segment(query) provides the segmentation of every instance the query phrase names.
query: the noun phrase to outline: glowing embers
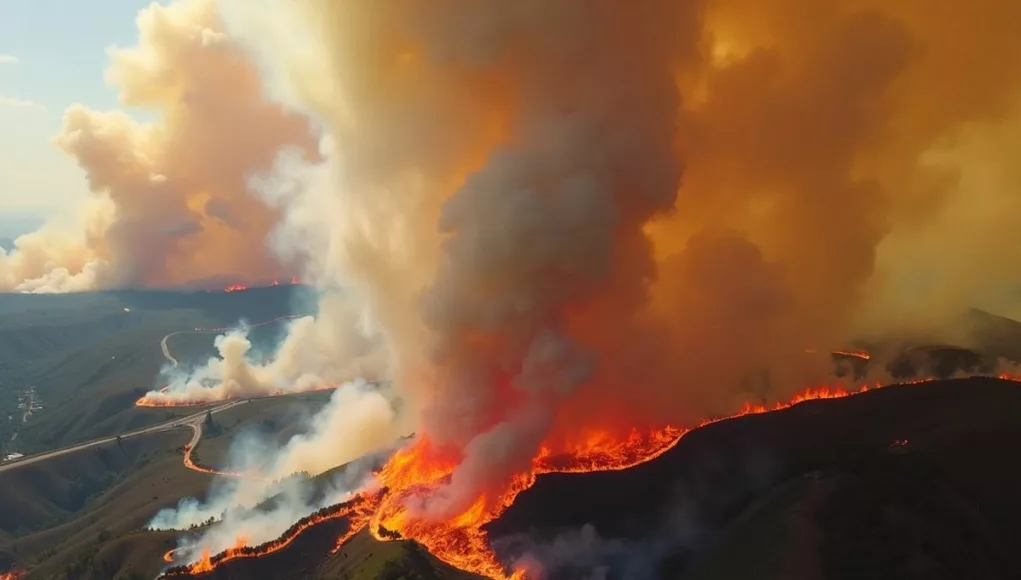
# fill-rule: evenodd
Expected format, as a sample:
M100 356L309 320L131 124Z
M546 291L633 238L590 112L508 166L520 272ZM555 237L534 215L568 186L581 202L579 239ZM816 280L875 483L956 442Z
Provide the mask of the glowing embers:
M257 546L246 546L247 540L242 537L238 538L234 547L213 556L207 547L196 562L186 565L172 567L163 572L163 577L199 575L211 571L220 565L233 560L263 556L281 550L289 545L306 530L325 521L349 517L349 530L346 535L351 535L364 527L371 509L373 497L357 496L350 501L322 509L298 521L276 539Z

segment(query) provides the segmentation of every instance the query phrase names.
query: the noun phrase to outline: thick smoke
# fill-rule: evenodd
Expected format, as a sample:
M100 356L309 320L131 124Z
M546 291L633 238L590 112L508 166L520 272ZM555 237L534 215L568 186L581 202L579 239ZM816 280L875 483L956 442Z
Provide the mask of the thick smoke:
M364 326L352 300L342 294L325 293L319 298L317 317L302 317L289 324L285 338L275 348L271 357L259 356L248 337L248 329L243 327L214 339L218 355L197 368L168 367L164 370L166 387L148 392L145 398L152 404L194 404L228 399L269 396L328 389L349 382L363 379L379 381L386 376L387 358L378 338L373 337Z
M177 0L167 6L152 4L138 15L139 45L109 50L108 82L118 89L122 104L154 114L153 122L141 122L121 111L95 111L78 104L68 107L56 145L80 165L92 195L72 229L53 224L17 240L11 253L0 252L0 291L58 292L110 287L203 284L242 279L260 281L292 277L296 268L277 259L265 241L280 215L247 190L249 175L270 168L281 146L292 147L310 159L316 156L315 139L306 119L264 98L260 74L251 59L226 36L215 0Z
M418 403L421 435L436 449L458 449L463 459L447 487L422 500L423 513L446 517L465 509L482 490L498 488L527 466L541 444L566 445L588 430L687 422L733 410L741 401L777 398L826 376L829 350L843 345L856 330L899 330L970 304L1015 276L1008 269L1015 236L999 225L1005 213L959 212L977 190L1011 208L1016 175L1006 168L1021 50L1010 26L1021 16L1017 3L988 0L952 9L952 4L790 0L766 8L745 0L641 2L625 9L611 1L513 2L273 2L229 3L230 20L267 65L277 93L323 122L332 144L324 164L306 170L334 176L331 183L293 177L306 226L326 219L309 217L308 206L340 207L329 229L300 239L318 243L354 287L395 358L396 385ZM909 280L919 292L943 280L954 286L908 312L894 299ZM951 217L968 219L953 242L929 244ZM992 174L970 164L979 159L1000 169ZM964 282L948 266L975 276ZM932 247L953 251L950 261Z
M182 540L181 548L197 557L205 547L215 552L234 546L240 537L249 545L255 545L277 537L297 520L321 508L338 503L370 483L370 471L378 466L380 454L386 454L396 438L409 434L400 431L393 402L374 386L360 382L343 386L336 391L328 404L311 416L299 422L308 428L280 444L257 432L243 434L233 441L226 470L246 476L217 478L204 500L185 498L176 507L161 510L148 525L150 529L187 530L207 524L212 520L216 523ZM324 478L320 477L315 486L310 485L308 477L321 475L340 466L344 467Z

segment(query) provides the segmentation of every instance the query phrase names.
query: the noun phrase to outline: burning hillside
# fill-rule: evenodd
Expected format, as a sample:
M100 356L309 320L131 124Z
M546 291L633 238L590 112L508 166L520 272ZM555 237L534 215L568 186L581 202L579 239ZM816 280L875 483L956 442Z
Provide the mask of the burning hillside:
M798 0L764 11L743 0L648 0L623 11L616 0L386 2L224 0L231 40L257 54L276 93L322 128L319 155L312 159L297 147L280 153L273 168L254 177L252 187L283 213L273 241L303 260L321 290L318 317L295 321L271 357L255 357L243 331L218 338L219 357L185 377L186 393L211 388L228 397L364 379L392 379L387 388L352 391L347 419L364 409L367 452L413 430L417 438L376 474L380 490L367 492L367 530L377 538L412 538L449 565L494 578L520 578L527 572L495 557L482 526L497 519L542 473L618 470L650 462L709 417L757 413L807 400L845 397L842 388L799 389L830 380L834 349L856 335L935 332L917 326L978 295L962 278L947 281L941 298L915 314L899 304L906 282L882 260L913 256L932 242L925 208L932 199L965 199L932 156L965 127L977 127L974 142L942 154L970 174L984 142L999 142L998 121L1016 118L1017 46L1012 29L987 27L1017 20L1017 4L987 0L957 11L850 0L827 4ZM214 531L226 561L239 560L248 522L225 522ZM849 350L835 355L869 372L875 357ZM989 253L966 240L962 268ZM941 91L954 78L974 91ZM966 64L956 54L994 54ZM1012 191L963 179L981 190Z
M848 465L846 460L864 453L882 453L908 445L921 448L941 437L931 433L931 418L954 406L961 413L950 429L972 430L984 412L995 425L1021 414L1021 392L1014 381L970 380L929 383L919 388L866 389L869 396L832 406L792 406L801 401L842 399L848 393L822 389L810 389L782 408L796 409L759 422L728 421L726 425L701 428L687 438L675 433L656 438L637 437L629 442L593 443L578 451L576 464L564 455L554 462L563 467L541 466L551 458L537 459L532 475L561 472L562 476L529 478L488 511L484 497L460 518L440 524L417 519L412 512L426 489L438 485L436 476L423 470L420 459L425 445L420 441L394 457L380 473L380 482L390 484L377 492L368 492L351 502L328 508L302 519L278 539L260 546L233 549L215 556L203 555L196 563L167 570L167 576L202 575L236 560L262 556L286 549L303 531L333 519L344 518L348 525L334 534L337 549L365 525L382 542L411 537L447 564L489 578L532 578L537 563L522 559L522 535L527 532L532 551L566 529L592 525L609 538L643 538L651 533L666 536L677 546L655 548L661 552L674 548L686 554L694 545L681 546L683 530L655 529L664 524L664 510L699 508L698 520L707 535L735 516L749 500L780 482L829 465ZM704 462L707 446L731 449L738 464ZM680 485L694 494L711 494L717 498L700 497L676 498L669 490ZM714 489L696 481L723 477ZM864 422L869 426L857 433L845 427ZM496 538L500 558L490 548L489 537ZM509 575L501 562L518 562ZM735 417L762 412L750 408ZM612 472L598 480L591 472ZM873 421L863 418L877 415L889 418ZM534 490L524 491L537 481L542 482ZM759 473L744 473L740 469L753 469ZM597 455L613 459L592 460ZM612 557L609 552L592 557ZM995 413L981 410L1000 407Z

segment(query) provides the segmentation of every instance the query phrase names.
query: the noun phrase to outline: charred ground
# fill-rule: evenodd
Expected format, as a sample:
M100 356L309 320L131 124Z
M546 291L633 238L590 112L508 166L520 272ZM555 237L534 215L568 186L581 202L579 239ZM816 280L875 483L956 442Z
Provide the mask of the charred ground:
M544 476L488 529L505 556L528 551L542 555L562 579L605 566L611 577L699 579L734 578L854 578L1017 578L1021 569L1009 556L1021 547L1012 529L1021 513L1021 501L1014 492L1021 483L1021 472L1013 460L1021 434L1021 387L1012 382L975 378L889 388L843 399L806 402L787 410L712 424L689 434L673 450L651 463L623 472Z
M1021 385L995 379L973 378L891 387L848 398L806 402L784 411L729 420L692 431L671 451L651 463L620 472L545 475L488 529L501 556L510 562L522 557L542 564L552 579L591 578L594 573L622 579L718 580L736 578L814 579L1017 578L1021 568L1009 555L1021 547L1011 530L1021 513L1021 502L1014 492L1021 484L1021 472L1013 463L1021 433ZM330 543L345 531L343 522L326 522L306 531L299 541L265 558L229 562L201 578L284 578L298 580L318 578L460 578L464 575L437 562L410 542L379 543L360 533L335 555L329 555Z
M728 578L1021 578L1021 569L1007 556L1017 549L1010 526L1021 514L1021 501L1013 498L1021 478L1012 462L1021 430L1021 385L986 379L969 379L890 388L846 399L804 403L786 411L725 421L694 431L659 460L624 472L542 476L490 530L500 556L510 561L522 555L543 562L552 579L587 578L597 571L611 578L705 580ZM92 427L101 431L133 424L134 375L144 376L162 363L157 343L162 334L190 326L222 324L286 313L295 303L285 287L228 294L137 292L26 298L0 295L0 319L20 332L0 333L0 340L22 340L26 355L0 362L4 376L35 369L48 378L47 409L22 435L51 434L57 442L82 437L76 425L111 410L114 419ZM153 453L167 452L147 466L128 463L80 512L49 496L17 505L34 510L32 518L8 518L0 532L0 571L13 562L31 569L31 578L81 580L152 578L165 567L161 555L175 544L177 534L139 531L158 506L171 505L182 495L201 495L209 480L181 468L179 453L154 438ZM330 578L457 579L468 576L441 563L411 541L378 542L361 532L332 556L328 552L346 524L336 520L312 527L286 548L268 557L230 562L207 577L294 579ZM896 375L932 374L940 376L987 370L991 356L949 345L906 349L886 369ZM1017 359L1021 336L1016 323L973 312L985 339L980 352ZM287 422L287 410L275 404L263 415L258 401L219 416L226 427ZM54 462L32 470L32 496L50 489L69 490L70 480ZM212 336L174 337L173 352L204 352ZM203 461L221 462L227 438L209 437L200 449ZM852 373L864 372L864 360L853 357L836 357ZM128 375L82 370L110 362ZM62 522L50 529L27 524L50 517ZM20 300L41 300L26 311ZM33 533L16 531L24 523Z

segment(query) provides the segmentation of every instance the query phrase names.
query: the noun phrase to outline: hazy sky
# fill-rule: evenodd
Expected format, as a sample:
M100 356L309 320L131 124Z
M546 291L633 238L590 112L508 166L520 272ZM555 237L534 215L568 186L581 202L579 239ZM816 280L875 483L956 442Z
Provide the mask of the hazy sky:
M86 187L83 175L74 163L51 144L51 139L59 132L64 109L76 101L96 110L117 107L116 94L102 79L107 62L105 49L112 45L131 45L137 41L135 15L152 0L0 0L0 161L0 229L9 230L11 221L17 221L27 214L54 214L82 198Z

